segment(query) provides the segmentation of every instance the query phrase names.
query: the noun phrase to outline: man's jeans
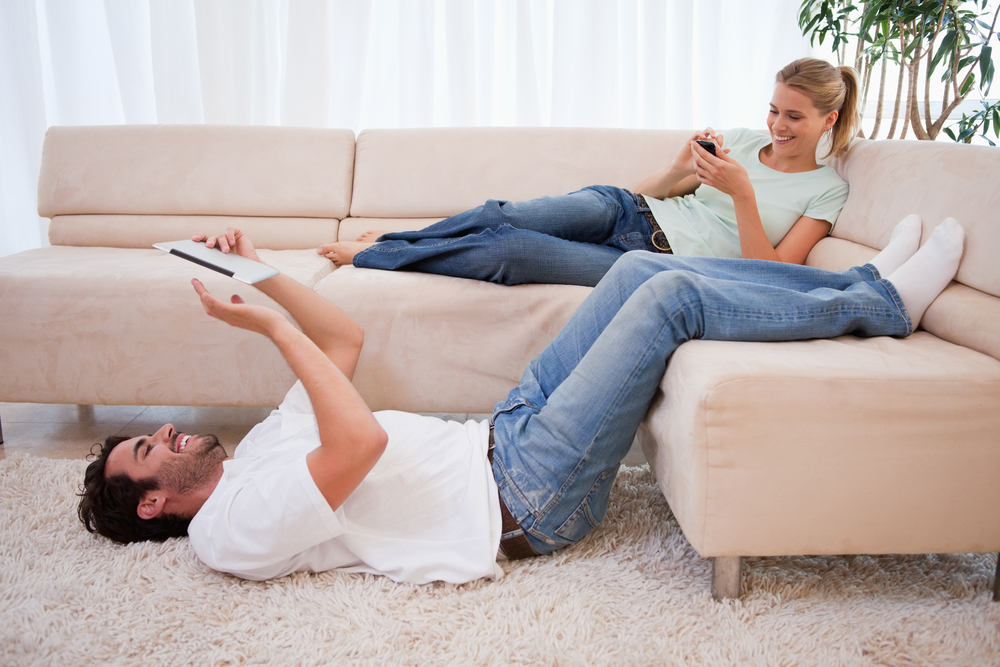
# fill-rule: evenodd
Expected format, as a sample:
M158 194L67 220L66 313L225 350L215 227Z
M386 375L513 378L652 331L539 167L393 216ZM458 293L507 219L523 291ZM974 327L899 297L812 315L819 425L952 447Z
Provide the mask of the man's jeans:
M390 270L401 269L495 282L509 285L529 283L596 285L623 252L639 249L656 251L651 241L653 231L634 195L626 190L610 186L592 186L564 196L546 197L520 202L490 200L480 206L416 231L386 234L379 238L379 243L355 255L353 263L357 267Z
M833 337L844 334L906 336L914 328L895 290L870 264L839 273L770 261L682 257L636 252L624 254L547 348L527 366L519 386L495 408L493 417L496 446L493 470L502 498L538 553L546 554L579 540L603 520L613 480L656 391L671 353L686 340L775 341Z

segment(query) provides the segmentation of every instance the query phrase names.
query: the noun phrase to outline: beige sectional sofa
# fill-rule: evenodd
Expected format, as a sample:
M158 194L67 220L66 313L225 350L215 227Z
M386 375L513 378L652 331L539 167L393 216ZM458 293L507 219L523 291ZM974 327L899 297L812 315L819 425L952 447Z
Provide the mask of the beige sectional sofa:
M565 192L598 183L632 187L674 155L690 132L581 129L427 129L351 131L259 127L121 126L51 128L46 136L39 185L39 214L49 218L51 246L0 258L0 401L110 404L275 406L295 378L265 339L205 317L189 283L196 276L218 295L238 292L252 302L268 302L253 289L150 248L150 244L237 224L249 232L266 260L342 307L364 325L368 336L355 383L373 408L427 412L488 412L518 380L524 364L545 346L589 292L589 288L546 285L503 286L436 276L334 267L313 250L319 243L353 239L366 229L413 229L493 198L516 200ZM841 339L783 343L689 342L676 352L638 438L684 533L701 556L715 558L715 596L739 596L741 557L801 554L984 552L1000 551L1000 261L1000 150L923 142L860 142L837 167L852 189L834 233L814 248L807 263L834 270L865 262L884 246L895 223L911 212L923 217L925 235L945 217L954 216L967 230L967 247L957 279L928 310L920 331L906 339Z

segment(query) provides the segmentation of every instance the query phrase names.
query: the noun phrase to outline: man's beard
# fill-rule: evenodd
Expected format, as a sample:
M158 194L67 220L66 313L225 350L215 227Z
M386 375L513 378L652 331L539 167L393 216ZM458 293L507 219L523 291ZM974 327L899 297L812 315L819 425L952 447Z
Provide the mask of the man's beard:
M188 452L185 458L178 459L165 463L163 467L157 476L157 481L160 488L170 489L182 494L186 494L207 484L218 475L219 467L227 455L216 436L212 435L199 436L198 446L196 450Z

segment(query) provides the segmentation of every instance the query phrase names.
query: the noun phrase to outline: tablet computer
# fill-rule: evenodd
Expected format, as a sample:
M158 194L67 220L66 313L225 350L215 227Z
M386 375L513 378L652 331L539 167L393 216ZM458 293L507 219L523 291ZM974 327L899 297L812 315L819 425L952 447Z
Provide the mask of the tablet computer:
M234 252L224 253L216 248L207 248L203 242L197 242L190 240L182 240L173 242L155 243L153 247L231 277L247 284L253 284L271 277L278 275L278 271L271 267L240 256Z

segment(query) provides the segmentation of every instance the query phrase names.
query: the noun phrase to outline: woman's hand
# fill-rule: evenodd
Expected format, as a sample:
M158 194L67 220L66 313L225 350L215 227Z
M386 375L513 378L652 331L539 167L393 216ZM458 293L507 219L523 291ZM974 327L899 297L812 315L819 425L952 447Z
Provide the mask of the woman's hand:
M697 145L696 140L705 140L714 142L721 151L723 138L722 135L717 135L713 129L710 127L702 131L692 135L678 153L671 167L679 177L685 177L690 176L695 174L695 161L692 146Z
M735 199L754 194L747 170L734 159L728 155L730 149L722 149L721 134L717 142L717 155L714 156L694 141L690 142L690 150L694 166L694 172L700 182L715 188Z
M721 150L723 135L716 135L712 128L707 128L691 136L678 153L673 162L648 176L634 189L635 193L662 199L687 195L693 193L699 184L696 176L693 150L690 146L695 146L697 140L703 140L714 141Z
M281 313L266 307L246 304L240 296L234 294L228 304L214 297L198 279L192 279L192 283L201 300L202 305L207 314L232 326L261 334L273 339L274 335L278 328L289 322Z
M204 241L207 248L218 247L223 253L227 253L234 249L238 255L258 262L263 263L257 254L252 243L246 234L238 228L228 227L225 233L215 236L211 236L204 234L197 234L192 237L193 242Z

